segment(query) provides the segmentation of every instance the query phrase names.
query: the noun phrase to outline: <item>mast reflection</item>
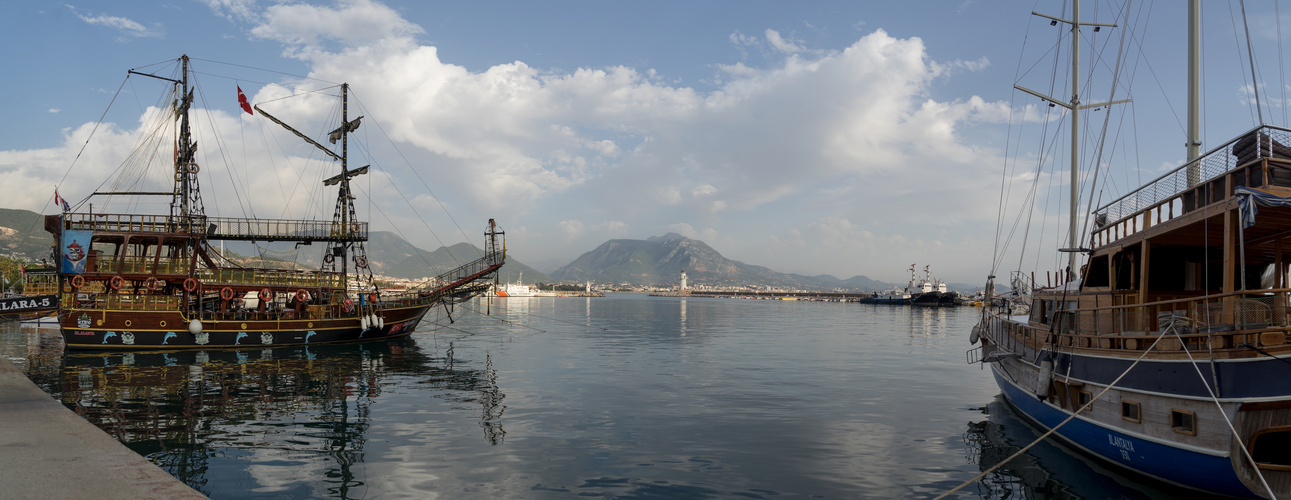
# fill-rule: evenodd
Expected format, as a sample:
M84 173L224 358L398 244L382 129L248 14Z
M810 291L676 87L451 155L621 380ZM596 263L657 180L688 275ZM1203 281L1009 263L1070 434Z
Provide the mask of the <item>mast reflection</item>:
M47 390L80 415L201 492L213 475L208 463L215 455L271 453L322 465L328 496L351 497L353 488L363 485L361 470L351 470L363 462L372 405L403 378L442 391L437 397L480 405L480 422L486 442L501 445L505 432L502 426L503 398L490 355L483 369L465 368L454 362L451 345L444 357L434 357L419 347L412 338L350 345L302 346L244 350L102 353L69 353Z

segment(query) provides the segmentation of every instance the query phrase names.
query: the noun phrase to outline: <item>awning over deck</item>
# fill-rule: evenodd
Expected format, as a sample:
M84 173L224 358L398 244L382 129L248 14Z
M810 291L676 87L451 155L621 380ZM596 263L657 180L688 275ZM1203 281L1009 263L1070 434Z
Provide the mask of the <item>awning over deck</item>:
M1257 206L1272 207L1291 207L1291 198L1281 197L1265 192L1238 185L1233 192L1238 200L1242 228L1249 228L1255 224L1258 211Z

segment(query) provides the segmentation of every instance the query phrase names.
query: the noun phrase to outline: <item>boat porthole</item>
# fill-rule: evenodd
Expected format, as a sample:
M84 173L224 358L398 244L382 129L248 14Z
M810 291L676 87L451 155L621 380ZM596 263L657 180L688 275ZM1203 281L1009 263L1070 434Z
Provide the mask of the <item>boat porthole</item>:
M240 328L240 329L245 330L247 329L247 324L245 323L241 323Z
M164 328L165 327L167 326L167 322L164 320L163 320L159 322L159 326Z
M126 327L130 327L132 325L132 321L127 319L128 320L125 320L124 324Z
M313 324L314 323L311 322L307 323L307 328L313 328Z

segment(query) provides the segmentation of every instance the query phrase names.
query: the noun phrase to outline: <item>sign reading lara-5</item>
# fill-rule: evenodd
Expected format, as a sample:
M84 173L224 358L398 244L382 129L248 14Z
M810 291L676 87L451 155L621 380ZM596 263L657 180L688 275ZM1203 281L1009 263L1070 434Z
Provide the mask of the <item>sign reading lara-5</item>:
M34 296L7 298L0 298L0 314L4 314L29 312L53 309L57 307L57 295L42 295L40 296Z

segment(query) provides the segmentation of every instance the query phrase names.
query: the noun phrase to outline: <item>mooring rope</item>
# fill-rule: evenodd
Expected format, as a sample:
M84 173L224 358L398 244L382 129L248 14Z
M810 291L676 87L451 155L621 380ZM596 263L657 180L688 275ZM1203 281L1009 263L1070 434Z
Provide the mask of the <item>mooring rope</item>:
M1277 497L1273 492L1235 427L1224 410L1213 389L1201 371L1191 353L1187 348L1187 345L1179 335L1173 324L1171 330L1180 343L1207 390L1212 400L1216 404L1220 414L1231 431L1238 443L1244 445L1239 447L1252 466L1256 476L1260 478L1261 482L1269 496L1269 498L1276 499Z
M1121 374L1099 393L1061 422L1030 443L1013 454L974 477L937 497L933 500L940 500L947 497L963 488L980 480L987 475L1021 455L1050 436L1073 419L1079 414L1091 407L1093 403L1104 395L1127 375L1149 353L1170 330L1163 330L1153 343Z

